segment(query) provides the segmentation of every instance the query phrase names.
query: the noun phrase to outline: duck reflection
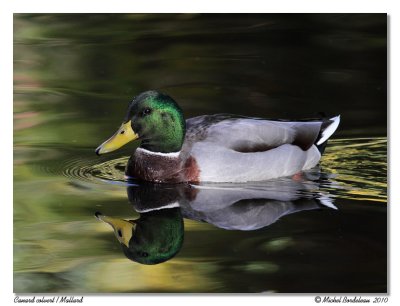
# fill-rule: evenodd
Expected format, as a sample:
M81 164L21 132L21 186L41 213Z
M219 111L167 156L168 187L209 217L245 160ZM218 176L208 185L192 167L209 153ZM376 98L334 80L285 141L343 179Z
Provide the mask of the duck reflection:
M265 184L241 185L218 185L198 186L192 194L191 199L180 202L182 214L185 218L206 222L212 224L217 227L229 230L256 230L270 225L275 222L280 218L286 215L306 210L319 209L325 207L336 209L329 195L319 192L319 184L309 181L301 182L290 180L278 180Z
M172 185L148 183L133 184L127 187L128 198L134 209L140 214L140 218L136 220L127 220L106 216L99 212L95 214L98 219L111 225L126 257L134 261L144 264L156 264L168 260L177 254L182 246L184 234L184 225L183 218L210 223L217 227L229 230L256 230L268 226L284 216L293 213L306 210L319 209L325 207L336 209L330 197L319 190L320 185L318 181L303 180L283 179L253 184L232 184L194 185L182 184Z
M129 198L136 211L140 213L139 219L135 220L127 220L106 216L97 211L95 215L98 219L110 225L114 229L114 233L119 242L126 257L133 261L143 264L157 264L165 261L176 255L182 247L184 232L184 225L182 216L178 201L177 190L157 185L152 186L147 185L142 188L128 189Z

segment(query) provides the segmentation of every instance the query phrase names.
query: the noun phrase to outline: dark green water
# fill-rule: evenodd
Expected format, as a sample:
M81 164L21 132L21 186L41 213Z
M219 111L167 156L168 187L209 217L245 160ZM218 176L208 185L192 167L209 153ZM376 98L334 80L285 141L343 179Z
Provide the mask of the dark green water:
M16 14L14 18L14 292L277 292L282 293L339 292L380 293L387 291L387 251L386 14L246 15L38 15ZM182 107L186 117L224 112L260 117L292 118L311 117L322 110L330 115L342 114L341 125L328 146L319 168L308 171L298 181L287 178L243 185L196 186L188 191L178 187L161 187L125 182L122 170L134 145L99 158L93 150L120 125L128 103L133 96L148 89L157 89L171 95ZM127 259L111 229L94 217L94 212L123 219L149 219L149 211L163 207L151 229L160 229L164 221L174 223L177 255L161 264L143 265ZM196 197L187 196L195 191Z

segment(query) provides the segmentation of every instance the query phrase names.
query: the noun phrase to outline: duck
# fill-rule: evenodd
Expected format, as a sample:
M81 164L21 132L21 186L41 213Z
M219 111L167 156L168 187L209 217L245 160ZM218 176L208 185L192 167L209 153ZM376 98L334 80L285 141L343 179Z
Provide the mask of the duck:
M195 183L209 182L213 183L224 182L241 183L267 180L287 176L292 176L314 167L319 163L329 138L334 134L340 123L340 115L330 118L325 117L319 118L296 120L270 119L227 114L202 115L185 120L182 110L175 100L167 94L154 90L150 90L137 95L130 103L122 123L116 133L95 149L95 153L100 155L114 151L134 140L140 141L139 146L134 150L127 163L125 174L126 178L159 183Z

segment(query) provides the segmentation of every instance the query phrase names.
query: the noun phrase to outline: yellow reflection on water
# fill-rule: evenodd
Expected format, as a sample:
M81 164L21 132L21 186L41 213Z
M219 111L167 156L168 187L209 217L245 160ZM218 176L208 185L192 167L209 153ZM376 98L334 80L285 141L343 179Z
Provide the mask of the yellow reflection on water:
M321 161L321 165L324 172L336 174L335 181L339 182L342 189L341 192L339 188L340 197L357 200L369 200L387 203L387 141L386 137L380 137L378 138L363 138L341 139L331 140Z
M211 271L212 265L195 262L177 260L177 259L163 264L150 266L133 263L123 258L118 259L113 259L103 263L99 263L95 265L87 276L87 282L92 286L101 292L129 292L133 291L150 292L155 291L159 292L168 291L184 292L197 291L213 291L218 285L217 281L213 280Z

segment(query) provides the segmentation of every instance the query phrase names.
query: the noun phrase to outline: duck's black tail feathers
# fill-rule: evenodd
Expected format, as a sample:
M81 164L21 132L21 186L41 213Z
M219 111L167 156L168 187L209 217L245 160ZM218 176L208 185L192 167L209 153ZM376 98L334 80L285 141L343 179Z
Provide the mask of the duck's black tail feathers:
M340 121L340 115L339 115L323 121L320 132L315 142L315 144L320 152L322 154L323 154L329 138L335 132L339 125Z

